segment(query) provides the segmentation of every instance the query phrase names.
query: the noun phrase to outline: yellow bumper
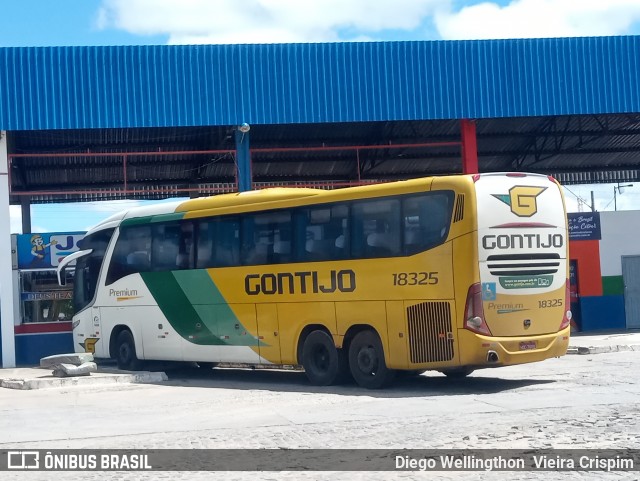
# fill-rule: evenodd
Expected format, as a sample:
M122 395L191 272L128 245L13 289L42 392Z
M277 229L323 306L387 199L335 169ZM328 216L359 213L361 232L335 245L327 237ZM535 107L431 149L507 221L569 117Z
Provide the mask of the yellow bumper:
M458 329L458 341L460 364L464 366L485 367L494 367L535 362L554 357L565 355L569 344L570 327L557 333L535 336L514 338L510 337L488 337L477 334L465 329ZM492 351L497 355L497 361L492 362L487 359Z

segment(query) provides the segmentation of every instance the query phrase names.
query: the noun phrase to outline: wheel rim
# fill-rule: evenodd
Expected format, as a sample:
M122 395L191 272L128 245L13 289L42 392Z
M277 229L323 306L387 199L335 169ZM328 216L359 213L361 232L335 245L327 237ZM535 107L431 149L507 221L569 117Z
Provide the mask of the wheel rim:
M313 350L312 359L313 364L316 369L324 373L328 371L330 366L330 354L328 350L325 346L315 346L317 347Z
M363 373L369 375L373 375L377 372L378 366L378 357L376 352L374 348L370 346L361 348L357 355L357 361L358 369Z
M125 364L129 361L130 357L130 350L128 344L122 344L120 347L120 358L122 363Z

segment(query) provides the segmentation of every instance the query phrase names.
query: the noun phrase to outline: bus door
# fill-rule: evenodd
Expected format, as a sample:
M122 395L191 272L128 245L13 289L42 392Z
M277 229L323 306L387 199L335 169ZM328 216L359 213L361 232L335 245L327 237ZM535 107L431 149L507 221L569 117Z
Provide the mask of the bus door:
M95 344L102 340L101 321L100 308L96 306L92 306L90 310L91 312L91 320L90 324L93 329L93 334L95 335L96 341L92 341L88 343L85 343L86 352L96 353ZM102 344L98 347L102 347ZM99 350L102 351L102 349Z
M93 354L96 357L108 357L108 348L106 354L104 350L103 336L101 325L100 307L91 306L76 314L73 319L76 324L73 331L74 348L75 352L84 352Z
M103 336L100 309L94 299L101 265L104 254L104 247L98 240L95 235L89 242L93 241L91 248L77 252L66 257L58 266L58 272L59 282L64 285L65 270L71 263L76 262L74 278L73 305L74 312L73 319L73 335L74 351L91 353L98 357L108 357L108 342L106 351L102 340Z

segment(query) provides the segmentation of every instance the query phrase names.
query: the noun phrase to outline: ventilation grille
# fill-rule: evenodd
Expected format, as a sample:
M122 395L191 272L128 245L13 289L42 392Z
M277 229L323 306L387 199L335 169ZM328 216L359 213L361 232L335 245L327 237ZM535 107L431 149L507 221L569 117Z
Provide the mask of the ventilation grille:
M453 223L461 221L464 217L464 208L465 198L463 194L458 194L457 197L454 214Z
M497 276L525 276L551 274L557 273L560 265L560 258L559 254L544 254L537 253L533 254L497 255L487 256L487 266L491 274Z
M446 361L452 360L454 355L450 307L448 302L425 302L407 308L407 314L409 330L410 363L424 363Z

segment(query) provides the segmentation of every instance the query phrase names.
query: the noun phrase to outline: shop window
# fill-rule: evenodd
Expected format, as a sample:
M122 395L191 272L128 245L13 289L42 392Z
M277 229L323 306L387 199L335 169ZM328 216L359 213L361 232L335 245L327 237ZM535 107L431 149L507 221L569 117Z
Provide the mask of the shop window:
M60 321L70 321L73 314L72 296L74 276L74 271L70 269L65 270L67 282L65 286L58 286L57 276L55 270L37 271L20 271L21 318L23 323L53 322Z

